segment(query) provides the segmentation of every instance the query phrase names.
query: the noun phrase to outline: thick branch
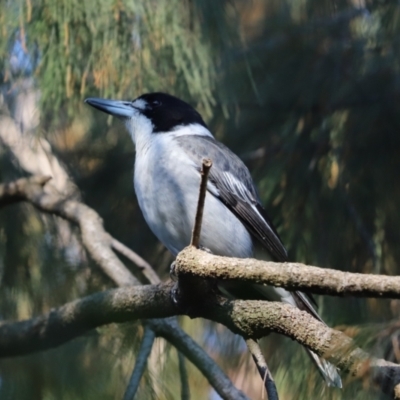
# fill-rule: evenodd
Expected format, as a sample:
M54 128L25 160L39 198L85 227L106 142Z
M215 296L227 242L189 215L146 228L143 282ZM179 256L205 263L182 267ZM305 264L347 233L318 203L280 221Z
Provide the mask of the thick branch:
M23 354L56 346L100 325L139 318L167 317L177 312L169 301L170 286L161 284L156 291L154 286L126 288L136 293L129 302L128 293L118 291L95 295L67 305L44 316L32 320L14 323L3 323L0 327L0 356ZM256 338L261 337L272 331L281 333L312 349L318 354L330 360L342 369L358 376L369 367L373 368L377 380L385 390L393 396L394 384L400 381L396 364L374 359L353 344L352 340L342 333L329 328L307 314L285 304L248 301L227 302L203 308L203 317L225 324L233 331L247 337ZM196 250L192 247L187 249L177 257L177 273L188 273L202 278L237 279L286 287L290 289L300 289L333 294L349 293L396 297L399 293L397 279L370 275L352 274L289 263L283 265L252 260L227 259ZM110 241L102 226L101 218L88 207L78 202L43 193L42 187L47 178L33 178L33 180L20 180L11 185L1 187L5 205L13 201L28 200L41 210L59 215L80 225L86 247L105 272L120 285L137 282L110 249ZM196 364L208 378L213 385L210 370ZM198 363L192 350L187 357ZM237 390L228 384L227 391ZM164 336L168 334L164 325Z
M19 322L0 322L0 357L9 357L27 354L55 347L84 334L88 331L100 326L114 322L123 322L146 318L156 318L170 316L176 314L170 300L170 285L161 286L132 286L121 289L116 289L98 293L66 304L60 308L54 309L45 315Z
M261 284L267 284L277 287L283 287L290 290L301 290L314 293L341 296L348 295L360 297L400 298L400 277L345 272L324 268L309 266L299 263L281 263L269 262L252 259L244 259L220 257L188 246L178 256L175 263L175 274L180 275L187 275L202 278L224 280L238 280L242 282L251 282Z
M182 313L170 300L171 284L126 287L95 294L73 302L53 310L48 314L29 320L17 322L3 322L0 326L0 357L20 355L53 347L79 336L93 328L114 322L123 322L146 318L160 318ZM395 385L400 382L399 366L381 359L376 359L355 345L354 341L341 332L330 328L307 313L287 304L261 301L224 300L211 302L201 309L202 317L224 324L234 332L249 338L261 338L272 331L288 336L332 362L344 371L356 376L364 376L368 369L385 391L393 396ZM151 319L150 326L157 334L164 337L173 344L203 371L204 365L198 359L204 357L204 352L191 348L189 352L181 338L183 333L159 320ZM212 368L220 370L215 363L211 363ZM208 370L209 375L213 376L212 370ZM228 390L237 390L230 386Z
M27 186L27 179L23 178L16 181L0 185L0 207L1 207L18 202L27 200L26 188ZM28 182L30 186L41 189L45 186L44 185L52 179L50 176L39 176L39 175L30 178Z
M77 189L75 185L71 180L68 172L52 151L50 143L41 135L34 135L32 132L22 131L22 126L4 112L6 110L1 110L0 115L0 144L4 145L13 155L18 161L21 168L29 174L51 176L52 180L48 188L48 192L60 193L66 196L70 195L77 196ZM39 110L35 110L34 114L38 116Z
M26 179L21 179L8 184L0 185L0 207L20 201L29 201L39 209L48 213L58 215L80 226L84 245L103 272L120 287L140 283L112 252L111 246L136 263L138 258L133 257L132 251L127 252L125 246L112 240L111 236L104 230L101 219L95 211L81 203L63 198L57 195L46 194L42 189L49 177L36 176ZM220 396L225 399L246 399L242 392L236 389L226 375L218 366L194 340L182 330L176 321L162 319L153 319L148 321L148 325L153 329L158 329L157 334L169 341L189 359L204 375ZM33 326L26 325L23 321L19 327L23 330L10 332L4 324L5 331L0 328L0 334L15 335L16 340L21 339L21 345L26 347L26 352L17 352L9 354L23 354L57 346L93 328L87 321L82 321L82 325L74 326L70 329L59 331L55 328L55 335L48 334L50 342L46 343L46 330L40 330L44 323L39 319L31 320ZM150 272L151 266L142 264L147 272L146 277L154 283L158 278L154 272ZM30 329L39 332L32 336L33 344L26 343L25 332ZM1 355L1 343L4 338L0 337L0 357ZM35 328L36 324L40 329Z

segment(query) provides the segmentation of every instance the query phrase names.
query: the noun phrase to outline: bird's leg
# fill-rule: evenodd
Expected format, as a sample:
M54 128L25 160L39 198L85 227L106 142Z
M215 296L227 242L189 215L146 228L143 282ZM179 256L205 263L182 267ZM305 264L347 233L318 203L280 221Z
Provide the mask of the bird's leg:
M171 290L171 296L172 302L173 302L175 306L179 306L180 302L180 295L179 288L179 284L180 283L176 282Z
M208 248L201 245L199 245L199 249L206 252L210 254L213 254L211 250Z
M176 272L176 265L175 261L173 261L170 266L169 274L172 281L177 282L178 280L178 278Z
M172 281L176 283L174 285L171 291L171 298L173 303L177 306L179 305L179 286L178 277L176 273L176 265L175 261L173 261L170 266L169 274Z

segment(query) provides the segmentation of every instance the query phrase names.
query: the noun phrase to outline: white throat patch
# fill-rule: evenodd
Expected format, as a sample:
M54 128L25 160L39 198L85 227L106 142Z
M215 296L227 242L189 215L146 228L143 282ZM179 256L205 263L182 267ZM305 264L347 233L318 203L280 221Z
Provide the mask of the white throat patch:
M190 135L203 136L213 137L212 133L205 127L199 124L195 123L196 124L182 125L177 126L171 131L165 133L175 137Z
M150 119L143 115L140 111L136 110L133 116L125 121L125 125L135 145L137 152L145 152L147 147L149 146L153 138L153 125Z

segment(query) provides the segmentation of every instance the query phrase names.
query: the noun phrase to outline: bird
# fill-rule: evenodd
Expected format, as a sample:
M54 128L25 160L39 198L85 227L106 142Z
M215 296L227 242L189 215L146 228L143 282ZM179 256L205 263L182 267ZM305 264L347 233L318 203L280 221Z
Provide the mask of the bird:
M154 234L174 256L189 245L196 212L201 174L202 159L211 159L213 165L209 173L200 240L200 245L215 255L230 257L247 258L252 257L257 246L261 245L272 260L279 262L288 262L288 254L277 231L262 205L255 185L248 169L239 157L223 144L215 139L199 112L188 103L167 93L155 92L143 94L131 101L127 101L96 98L87 98L84 102L101 111L121 119L134 142L136 153L134 171L134 186L139 206L148 225ZM254 289L268 300L285 302L306 311L320 321L323 322L306 295L298 291L288 291L284 289L257 285ZM341 379L336 367L310 350L306 349L321 374L329 386L342 387Z

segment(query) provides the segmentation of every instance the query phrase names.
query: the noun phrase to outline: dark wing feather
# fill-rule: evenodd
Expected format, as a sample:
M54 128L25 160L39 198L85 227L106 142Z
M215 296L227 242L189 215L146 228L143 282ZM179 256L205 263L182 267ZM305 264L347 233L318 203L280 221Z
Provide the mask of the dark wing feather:
M283 262L287 260L287 253L275 228L261 205L250 174L247 168L240 159L225 146L211 137L203 136L181 136L174 139L182 144L182 147L199 167L203 158L210 158L213 162L213 166L210 171L209 179L210 183L208 191L221 200L237 217L246 227L251 234L265 246L274 260Z
M274 260L283 262L287 260L287 253L273 225L269 223L263 218L265 214L265 210L262 209L261 205L255 202L250 203L249 201L244 200L228 190L221 190L220 182L210 173L210 178L211 180L219 190L219 198L238 218L245 226L250 233L265 246ZM260 208L263 212L263 214L260 213Z
M252 235L263 244L275 261L283 262L288 260L287 252L273 224L261 204L249 171L240 159L225 146L211 137L190 135L192 136L181 136L174 139L182 144L182 147L193 160L199 170L203 158L210 158L214 166L210 169L208 190L211 194L220 199L245 226ZM307 311L320 320L320 318L304 294L296 291L293 295L299 308ZM311 301L315 302L310 295Z

